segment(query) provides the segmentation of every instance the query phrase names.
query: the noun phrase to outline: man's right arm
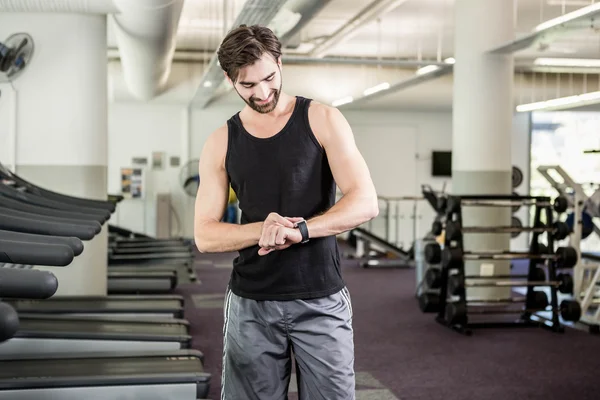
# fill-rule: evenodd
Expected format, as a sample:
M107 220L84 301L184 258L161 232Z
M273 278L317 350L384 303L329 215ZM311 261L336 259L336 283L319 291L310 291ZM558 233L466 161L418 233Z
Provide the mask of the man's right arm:
M215 131L207 140L204 146L200 157L199 168L200 182L195 203L194 236L196 245L200 252L224 252L235 251L258 244L261 237L263 222L239 225L221 222L227 205L229 190L229 182L225 167L225 158L227 146L227 126L223 126Z

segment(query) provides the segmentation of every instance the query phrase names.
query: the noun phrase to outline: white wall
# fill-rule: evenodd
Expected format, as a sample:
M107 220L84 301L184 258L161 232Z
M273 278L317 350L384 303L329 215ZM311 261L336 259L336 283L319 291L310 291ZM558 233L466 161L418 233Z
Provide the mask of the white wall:
M120 168L136 166L131 158L146 158L148 163L145 167L144 199L126 199L120 203L111 222L125 228L154 235L156 231L156 194L161 193L170 193L174 210L178 215L187 209L188 199L179 186L179 167L170 167L170 157L179 157L183 163L187 158L187 144L188 126L186 109L178 105L122 103L112 103L109 109L109 145L108 188L109 193L120 193ZM154 169L152 165L152 152L164 152L164 168ZM173 234L184 234L184 227L177 227L177 222L173 219ZM178 219L183 223L184 214Z

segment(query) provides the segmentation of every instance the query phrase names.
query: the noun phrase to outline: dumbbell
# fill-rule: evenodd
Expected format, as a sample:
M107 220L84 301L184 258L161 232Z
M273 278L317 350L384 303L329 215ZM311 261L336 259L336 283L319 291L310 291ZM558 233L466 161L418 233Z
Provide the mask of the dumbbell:
M534 286L538 287L547 286L555 286L559 292L566 294L572 294L574 285L572 276L568 274L558 274L555 281L546 281L545 271L541 268L535 267L532 272L531 280L517 280L517 278L529 279L529 275L489 276L465 276L461 273L448 276L448 292L452 295L462 295L465 291L465 287L515 287ZM467 280L472 282L465 282ZM483 280L478 282L477 280Z
M497 314L532 313L540 311L549 311L545 309L549 304L547 296L544 292L535 291L533 297L530 308L520 309L496 309L484 308L480 306L474 306L468 302L452 302L447 304L444 312L446 321L450 324L455 325L466 325L468 321L468 314L490 315ZM581 317L581 308L578 302L570 300L563 300L557 310L549 310L558 312L565 321L577 322ZM517 301L508 300L507 304L514 303ZM494 304L502 304L500 301ZM485 304L488 306L492 304Z
M465 260L503 260L526 259L543 260L547 259L556 261L556 267L560 269L566 269L574 267L577 263L578 259L577 251L572 247L569 246L565 247L559 247L554 254L533 254L525 252L463 252L461 248L453 248L445 247L441 254L441 261L444 268L459 268ZM428 251L432 257L437 255L433 248Z
M534 205L540 207L551 207L558 213L564 213L568 208L568 201L564 196L560 196L555 199L554 202L543 201L539 201L535 199L517 199L495 200L471 199L465 199L455 196L449 196L446 202L446 210L447 214L457 213L460 209L461 206L475 206L498 207L513 207L511 208L518 207L525 205Z
M564 240L571 232L567 224L563 222L554 222L551 227L546 226L536 227L510 226L498 226L482 227L478 226L462 227L461 224L455 221L446 221L446 239L452 241L459 241L464 233L514 233L529 232L540 233L549 232L555 240Z
M430 292L423 292L418 296L419 306L420 310L424 313L434 313L439 311L440 307L440 298L439 294Z

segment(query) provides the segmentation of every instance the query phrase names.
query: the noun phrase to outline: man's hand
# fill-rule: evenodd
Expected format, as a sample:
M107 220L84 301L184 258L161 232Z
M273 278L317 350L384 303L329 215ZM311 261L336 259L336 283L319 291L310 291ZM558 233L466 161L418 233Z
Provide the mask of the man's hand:
M270 253L275 250L282 250L287 248L294 244L301 242L302 236L299 230L295 229L295 223L304 220L300 217L283 217L276 213L270 213L264 222L261 233L261 237L258 244L260 247L258 254L262 256Z

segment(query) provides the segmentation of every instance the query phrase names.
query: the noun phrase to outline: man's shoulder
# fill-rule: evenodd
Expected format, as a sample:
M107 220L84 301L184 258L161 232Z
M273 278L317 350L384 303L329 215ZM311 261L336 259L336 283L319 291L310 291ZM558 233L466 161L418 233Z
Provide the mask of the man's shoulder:
M208 147L213 151L217 151L226 149L227 145L228 135L228 127L226 123L212 132L208 137L206 141L206 147Z
M315 100L312 100L308 111L309 115L310 122L320 125L329 125L334 121L342 116L341 112L338 108L325 104Z

